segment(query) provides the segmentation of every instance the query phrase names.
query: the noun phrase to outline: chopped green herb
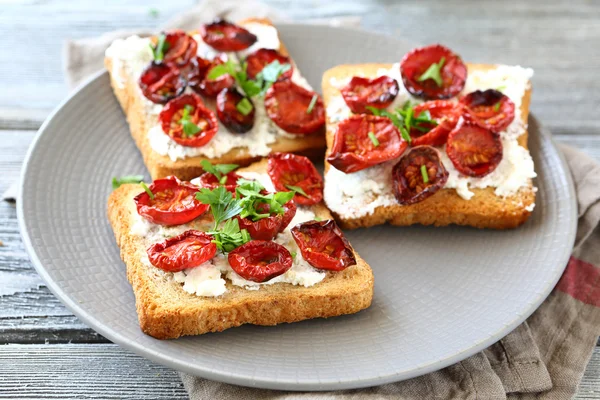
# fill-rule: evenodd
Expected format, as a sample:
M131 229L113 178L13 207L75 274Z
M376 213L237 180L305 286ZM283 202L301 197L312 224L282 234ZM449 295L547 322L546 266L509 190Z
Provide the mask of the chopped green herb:
M414 105L411 105L410 102L406 102L402 108L397 108L394 112L390 112L384 109L379 109L369 106L366 107L373 115L385 117L389 118L392 122L400 131L402 138L410 144L412 140L410 132L413 128L425 133L432 129L430 125L437 126L437 122L431 118L431 113L427 110L415 116L414 113ZM419 124L427 124L424 126Z
M154 201L155 197L153 193L146 184L143 181L139 183L145 191L149 196L152 201L153 199Z
M219 226L222 222L239 214L242 210L239 200L233 197L233 196L224 186L220 186L211 190L207 188L201 188L199 192L196 193L196 199L202 203L209 205L215 221L214 230L217 230Z
M112 184L113 190L119 188L121 185L131 183L139 183L143 181L144 177L143 175L129 175L127 176L117 177L113 177L112 180Z
M297 255L297 252L292 250L290 253L293 260L295 260Z
M307 115L308 114L312 113L314 107L318 99L318 95L316 94L314 94L308 107L306 111Z
M166 40L166 35L163 33L161 33L158 38L158 39L157 43L155 47L153 47L153 52L154 60L158 62L162 62L164 58L164 54L169 48L169 44Z
M501 104L500 102L497 102L494 106L493 108L495 112L498 112L500 108Z
M226 63L220 64L212 68L208 74L207 79L213 80L224 74L231 74L235 79L237 84L247 97L253 97L258 95L263 96L271 85L276 82L280 75L291 69L291 64L281 64L277 59L264 67L262 71L258 74L254 80L248 79L246 70L248 65L245 63L238 65L229 59Z
M442 87L443 81L441 74L441 70L445 62L445 57L442 57L438 63L432 63L429 67L421 76L416 79L420 82L430 79L434 80L438 87Z
M421 165L421 169L420 167L422 178L424 183L428 183L429 182L429 178L427 170L425 165Z
M246 116L252 112L253 108L253 107L252 103L247 99L249 98L244 97L243 99L236 104L236 108L242 115Z
M190 117L190 113L194 111L194 107L188 104L184 106L184 109L182 115L182 117L179 122L182 126L184 135L189 138L193 136L202 130L201 128L191 121Z
M214 165L207 160L202 160L201 165L204 171L209 173L213 175L222 183L221 181L224 177L226 182L226 175L239 167L237 164L216 164Z
M290 190L296 193L308 198L309 197L306 193L301 187L292 185L287 185L286 183L285 187Z
M500 85L502 86L498 86L496 89L496 90L500 91L504 91L502 90L506 89L506 85Z
M318 222L322 221L322 218L318 216L317 216L313 219Z
M371 141L375 147L378 147L380 144L376 136L373 132L369 132L368 135Z

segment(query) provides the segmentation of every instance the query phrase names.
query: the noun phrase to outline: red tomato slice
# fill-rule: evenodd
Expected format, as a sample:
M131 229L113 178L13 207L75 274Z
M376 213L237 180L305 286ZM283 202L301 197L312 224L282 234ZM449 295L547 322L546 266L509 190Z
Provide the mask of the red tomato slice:
M165 33L165 43L167 44L167 48L164 54L163 61L168 64L172 64L178 67L182 67L188 64L192 58L196 56L197 50L197 42L190 36L181 30L174 30Z
M414 107L414 116L417 117L421 114L429 111L431 118L438 124L418 123L411 128L410 135L412 139L412 146L428 145L435 146L442 146L446 141L449 133L455 126L462 112L463 107L453 101L441 100L435 100L422 103Z
M228 74L224 74L214 79L208 79L208 76L213 68L218 65L222 64L227 61L226 56L220 56L213 59L210 66L206 72L205 76L198 87L200 93L207 97L214 97L218 95L223 89L230 88L234 87L235 83L235 79L232 75Z
M227 88L229 89L224 89L217 95L217 115L222 124L231 132L236 133L244 133L250 131L254 125L255 113L255 108L250 99L242 95L234 88ZM248 113L245 115L238 110L238 104L243 101L247 101L252 106Z
M185 75L187 78L188 85L195 91L201 93L201 83L205 78L208 71L212 65L212 61L201 57L196 56L192 58L185 68Z
M450 98L457 95L463 88L465 84L467 76L467 69L460 57L444 46L438 45L432 45L414 49L405 55L401 62L400 69L404 85L410 94L427 99L443 99ZM422 79L426 77L425 73L432 65L441 63L443 58L444 61L440 69L441 86L432 78Z
M439 151L430 146L417 146L408 151L394 167L392 173L394 194L396 198L401 205L407 205L416 203L422 201L431 196L444 186L448 178L448 174L441 161Z
M168 102L159 115L159 120L161 124L163 131L179 144L190 147L201 147L208 143L216 134L218 130L218 123L216 117L213 112L206 108L200 97L194 94L186 94ZM200 131L193 133L186 133L184 126L185 107L188 106L188 116L186 120L200 128Z
M257 37L244 28L222 19L218 19L211 23L203 25L199 31L204 42L218 51L225 52L236 52L246 49L252 45L257 41Z
M372 113L365 108L368 106L380 109L387 108L395 99L399 91L399 86L396 80L388 76L381 76L374 79L370 79L362 77L354 76L346 86L341 89L341 93L346 103L353 113L361 114L362 113Z
M287 227L295 215L297 208L293 200L291 200L283 206L284 210L284 214L272 214L268 217L255 221L249 218L241 218L239 215L234 218L238 219L240 229L246 229L252 238L258 240L270 240L274 238ZM261 213L270 213L270 209L269 205L265 203L261 203L256 208Z
M333 219L325 221L310 221L299 224L291 229L292 236L300 249L302 256L309 264L318 269L334 271L341 271L348 267L356 264L356 259L352 247Z
M148 193L144 191L137 195L134 199L138 214L153 223L164 225L178 225L190 222L204 213L208 210L209 206L201 203L194 197L199 188L189 183L180 181L177 177L170 176L166 178L155 180L149 187L155 198L151 199Z
M154 103L163 104L176 97L182 94L187 84L180 74L180 70L176 67L161 63L152 63L142 72L138 83L145 97Z
M508 97L501 92L494 89L490 89L483 91L478 90L463 97L460 101L465 107L468 113L483 126L493 132L499 133L508 127L513 120L515 115L515 105Z
M194 230L188 230L181 234L150 246L147 251L150 263L156 267L169 272L176 272L199 266L213 258L217 250L216 244L212 243L213 237L206 233Z
M309 134L317 132L324 127L325 121L325 110L323 101L319 95L314 92L305 89L289 80L275 82L268 90L265 96L265 108L270 119L279 127L289 133L298 134ZM313 96L316 96L316 100L313 104ZM308 110L312 102L312 109Z
M200 187L207 188L212 190L220 186L224 186L228 192L234 193L237 186L237 182L241 177L236 172L231 172L225 175L226 178L224 183L219 182L216 176L210 173L206 172L198 178Z
M267 171L277 191L291 191L293 186L298 187L303 190L307 197L297 192L294 198L295 202L302 205L312 205L321 202L323 198L323 180L311 161L306 157L290 153L272 153L268 159Z
M446 147L447 154L453 164L458 171L465 175L476 177L482 177L492 172L501 161L503 154L502 144L499 135L481 126L475 121L461 117L456 127L449 135Z
M249 55L247 57L245 61L248 65L246 70L248 78L254 80L259 73L269 64L274 61L279 61L280 64L291 64L290 58L283 55L273 49L269 49L261 48ZM292 67L279 76L279 80L291 79L293 72L293 67Z
M362 114L352 116L339 123L333 141L333 145L327 161L337 169L347 173L356 172L377 164L399 157L404 152L408 145L390 119L371 115Z
M270 280L284 273L292 267L293 261L291 254L285 247L272 241L252 240L235 249L228 254L228 262L233 270L244 279L260 283Z

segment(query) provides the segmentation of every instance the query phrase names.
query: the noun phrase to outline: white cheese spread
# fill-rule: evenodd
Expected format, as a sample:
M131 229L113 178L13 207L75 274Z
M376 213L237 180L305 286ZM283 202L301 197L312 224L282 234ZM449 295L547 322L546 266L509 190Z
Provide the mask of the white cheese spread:
M462 95L466 94L478 89L500 88L515 104L515 117L512 123L500 134L503 146L503 158L495 170L488 175L480 178L462 176L447 157L444 148L438 148L442 156L442 162L449 174L445 188L454 188L459 196L468 200L475 194L469 189L477 188L494 187L496 196L505 197L515 195L520 189L529 185L532 178L536 177L533 161L528 151L518 144L517 138L525 132L526 126L522 121L520 109L522 98L529 85L529 80L534 73L531 69L514 66L500 65L488 71L477 71L469 74ZM345 218L357 218L372 214L377 207L398 204L392 192L391 169L398 160L394 160L354 173L346 174L332 167L325 176L325 185L324 198L330 209ZM390 76L399 81L400 91L393 104L389 107L390 111L402 105L408 100L414 103L422 101L409 95L402 83L398 64L394 64L390 70L380 70L377 74ZM327 111L327 116L332 123L347 118L351 113L341 95L330 101ZM342 88L347 82L337 80L330 83Z

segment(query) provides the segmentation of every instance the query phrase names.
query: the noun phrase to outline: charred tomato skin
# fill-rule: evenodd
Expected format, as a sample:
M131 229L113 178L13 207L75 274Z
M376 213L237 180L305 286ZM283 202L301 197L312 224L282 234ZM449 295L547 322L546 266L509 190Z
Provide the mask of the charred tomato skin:
M200 203L195 197L198 188L190 183L181 181L173 175L165 178L156 180L148 187L153 194L155 199L151 199L148 193L144 191L134 197L134 201L138 214L147 220L153 223L163 225L178 225L190 222L203 214L208 210L209 206Z
M297 204L304 205L312 205L317 204L323 200L323 180L313 164L307 157L290 153L273 153L268 156L267 172L274 186L277 191L291 191L288 185L301 187L307 195L307 197L298 193L294 196L294 200Z
M175 66L159 63L152 62L145 68L140 77L138 83L143 95L148 99L154 103L160 104L164 104L182 94L186 87L186 81L181 75L180 70Z
M400 64L400 69L403 82L408 92L415 96L427 99L445 99L453 97L459 94L464 87L467 76L467 69L460 57L447 47L437 44L414 49L405 55ZM442 86L440 88L436 82L431 79L427 79L423 81L418 80L433 63L439 63L443 57L445 61L441 69Z
M326 160L337 169L346 173L353 173L398 157L405 151L408 146L407 142L403 140L400 133L390 119L366 114L352 116L340 122L335 133L331 150ZM368 133L373 133L378 141L375 145Z
M446 184L448 178L448 174L441 160L439 151L430 146L424 145L414 147L405 154L392 170L393 192L399 204L404 205L414 204L422 201L432 196ZM422 166L425 166L427 172L428 182L424 182L423 174L421 170Z
M514 119L515 115L515 105L508 97L498 90L492 89L488 89L484 91L478 90L470 93L461 98L460 102L464 107L469 115L481 125L493 132L498 133L507 128Z
M341 89L341 93L346 103L352 112L357 114L368 113L372 113L365 107L369 106L379 109L387 108L394 100L398 94L399 90L399 85L396 80L388 76L383 75L377 78L372 79L356 76L354 76L346 86Z
M218 51L223 52L235 52L244 50L251 46L258 40L257 36L240 26L223 19L215 19L212 23L201 25L200 34L204 42Z
M311 134L317 132L323 128L325 124L325 110L323 100L319 95L300 86L294 83L290 80L277 81L267 90L264 103L268 116L275 124L288 133L302 135ZM308 109L314 96L318 96L309 114Z
M494 171L502 159L503 155L503 149L501 140L499 135L482 126L476 121L468 117L463 116L459 120L455 128L450 132L446 146L446 153L456 169L464 175L475 177L480 177L485 176Z
M216 245L212 243L213 237L207 233L194 230L188 230L179 235L155 244L148 248L147 252L150 263L156 267L169 272L178 272L190 268L197 267L211 259L215 256L217 249Z
M217 95L217 115L222 124L231 132L236 133L244 133L249 131L254 127L255 113L255 109L254 105L250 99L245 97L236 89L232 87L233 88L224 89ZM251 111L246 115L242 114L237 108L237 106L244 98L253 105Z
M231 267L238 275L247 280L260 283L268 281L284 273L292 267L293 261L291 254L285 247L272 241L252 240L235 249L228 254L228 260Z
M353 249L333 219L323 221L308 221L294 226L291 230L292 235L300 250L303 258L310 264L317 269L333 271L341 271L352 265L356 265L356 259Z
M264 48L261 48L247 56L245 60L247 67L246 71L249 79L255 79L258 74L269 64L274 61L277 61L281 64L290 64L290 68L286 72L282 73L278 80L282 80L291 79L293 72L293 67L290 58L281 54L277 50Z
M177 143L189 147L200 147L206 145L216 134L218 130L218 124L217 119L213 112L206 107L199 96L195 94L185 94L177 98L173 99L167 103L159 115L159 119L163 132L173 139ZM182 122L183 113L186 106L194 108L189 114L189 120L198 126L202 130L190 136L185 134Z

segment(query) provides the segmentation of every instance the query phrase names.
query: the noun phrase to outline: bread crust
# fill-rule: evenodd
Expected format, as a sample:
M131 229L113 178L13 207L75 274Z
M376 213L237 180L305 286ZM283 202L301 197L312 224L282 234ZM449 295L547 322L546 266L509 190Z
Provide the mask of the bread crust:
M462 199L454 189L443 189L422 202L407 206L397 205L377 207L372 214L357 218L345 218L333 212L334 217L342 228L349 229L374 226L386 223L399 226L404 226L416 224L442 226L454 224L480 228L507 229L517 227L525 222L532 213L526 209L535 202L535 191L531 180L529 186L521 189L516 195L505 198L496 196L492 187L480 189L470 189L475 195L469 200ZM341 65L330 69L323 74L322 87L325 105L329 104L332 98L339 95L339 89L330 83L331 78L343 79L357 75L375 77L379 69L390 69L393 64L360 64L356 65ZM523 121L527 127L531 91L530 86L525 92L520 109ZM327 119L326 131L327 149L326 158L330 151L337 124ZM493 69L496 65L480 64L467 64L469 73L479 70ZM518 138L518 143L527 150L527 131ZM325 172L330 166L325 160Z
M129 124L131 134L142 155L145 164L152 178L156 179L171 175L175 175L181 179L189 180L200 175L203 171L200 165L201 160L207 159L213 163L234 163L242 166L246 166L262 158L261 156L252 156L246 153L245 148L235 148L217 158L209 158L201 156L189 157L173 161L167 156L160 155L153 150L147 135L148 130L157 123L156 117L148 115L145 110L144 102L140 94L137 81L130 80L124 70L120 71L120 77L113 76L112 59L107 57L104 61L105 67L109 72L111 85ZM324 130L298 138L290 138L278 136L275 142L269 145L273 152L292 152L305 155L314 159L321 157L325 146ZM263 24L272 25L271 20L258 18L250 18L238 22L243 23L255 22ZM279 50L282 54L288 55L287 49L282 43ZM123 88L116 81L125 82Z
M133 289L140 326L143 332L158 339L171 339L186 335L195 335L211 332L217 332L244 324L273 325L315 318L324 318L355 313L370 306L372 300L374 280L371 267L356 253L357 264L339 272L329 272L323 281L311 287L296 286L284 283L263 286L258 290L249 290L235 286L227 280L227 292L219 297L200 297L185 292L179 285L158 269L148 267L140 259L146 250L141 239L130 234L135 208L133 197L141 191L138 185L130 184L121 186L110 195L108 202L108 215L122 258L126 265L128 279ZM312 207L316 215L324 219L332 217L322 203ZM250 166L246 171L266 172L266 161Z

